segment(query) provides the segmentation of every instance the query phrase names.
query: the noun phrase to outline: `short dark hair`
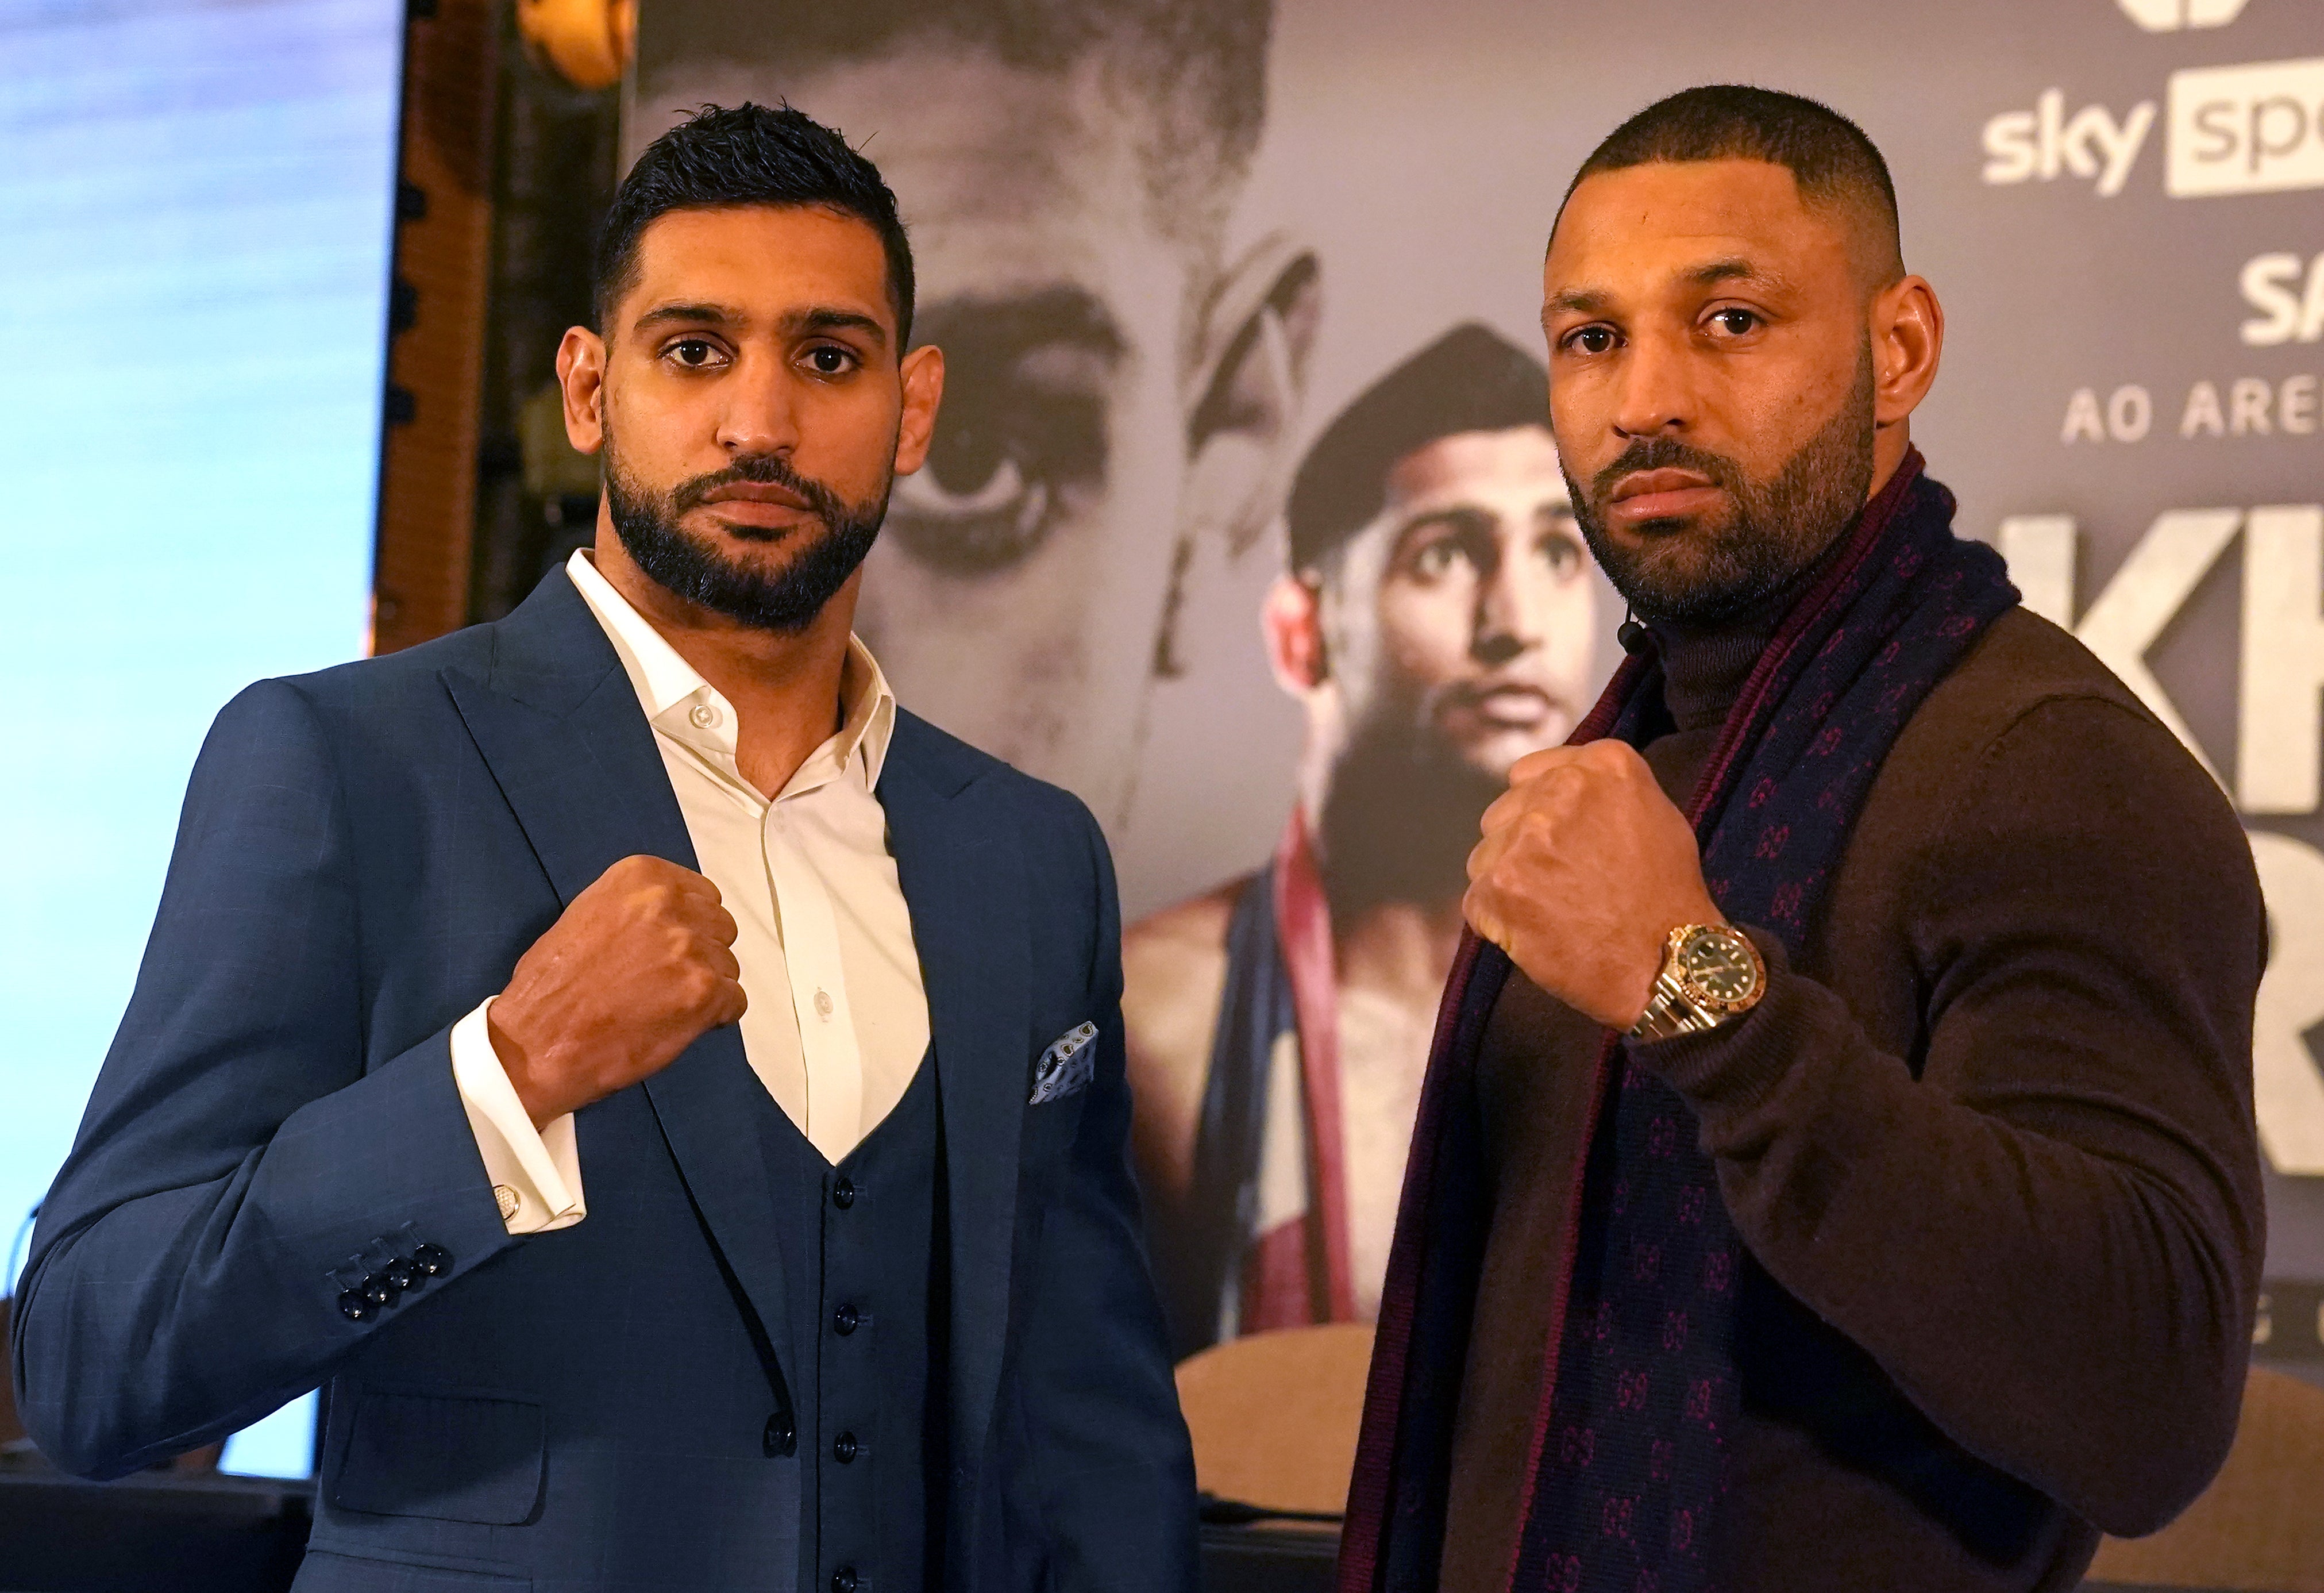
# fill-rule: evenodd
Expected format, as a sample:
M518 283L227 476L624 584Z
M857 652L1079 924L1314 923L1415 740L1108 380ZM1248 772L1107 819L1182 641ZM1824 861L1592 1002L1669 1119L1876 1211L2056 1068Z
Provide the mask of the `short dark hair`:
M650 223L670 211L748 206L825 208L864 222L879 235L886 257L887 285L898 322L898 352L909 345L916 282L909 245L894 197L872 162L851 147L838 132L783 104L770 107L745 102L732 108L706 106L650 144L620 183L601 227L595 261L593 310L600 333L611 333L608 321L619 301L637 282L639 243Z
M1790 170L1804 203L1849 212L1865 232L1875 256L1859 263L1884 283L1903 273L1897 202L1889 167L1875 144L1857 124L1821 103L1799 95L1746 85L1705 85L1674 93L1637 113L1604 139L1582 164L1566 190L1566 199L1591 175L1652 163L1743 160L1770 162Z
M654 93L655 81L704 62L796 92L799 79L821 67L869 59L925 42L982 51L1008 66L1059 74L1089 59L1104 60L1123 97L1151 105L1160 117L1164 136L1141 142L1150 180L1174 204L1222 219L1226 200L1215 178L1220 168L1238 177L1246 170L1262 131L1274 0L729 0L719 5L650 7L641 29L641 98Z
M1348 404L1318 438L1299 467L1286 510L1290 568L1296 574L1317 570L1378 515L1387 500L1387 478L1400 461L1431 443L1459 434L1548 425L1547 373L1540 361L1478 323L1465 323L1405 360Z

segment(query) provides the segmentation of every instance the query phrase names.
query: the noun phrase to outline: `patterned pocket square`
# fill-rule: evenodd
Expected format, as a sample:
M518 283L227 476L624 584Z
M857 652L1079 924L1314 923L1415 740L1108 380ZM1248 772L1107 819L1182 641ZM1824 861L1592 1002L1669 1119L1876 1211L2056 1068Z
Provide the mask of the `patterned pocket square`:
M1093 1071L1095 1058L1089 1046L1099 1032L1095 1023L1084 1022L1068 1032L1047 1048L1037 1065L1034 1088L1029 1104L1039 1105L1063 1098L1086 1087Z

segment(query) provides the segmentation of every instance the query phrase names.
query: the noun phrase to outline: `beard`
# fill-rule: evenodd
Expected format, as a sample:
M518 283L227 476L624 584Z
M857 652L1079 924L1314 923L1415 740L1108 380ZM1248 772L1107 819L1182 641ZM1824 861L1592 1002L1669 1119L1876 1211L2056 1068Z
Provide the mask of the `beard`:
M1868 338L1862 347L1855 384L1834 415L1768 480L1755 479L1736 460L1669 438L1638 439L1594 477L1589 490L1567 474L1574 511L1585 541L1613 587L1642 619L1700 626L1724 623L1764 604L1812 568L1866 505L1873 473L1874 375ZM1644 546L1619 543L1608 531L1603 512L1614 484L1637 470L1675 468L1698 472L1730 495L1735 512L1722 522L1643 522L1637 531Z
M1467 888L1466 860L1478 841L1484 809L1506 789L1506 782L1477 767L1426 727L1377 711L1358 726L1333 767L1322 813L1315 818L1327 897L1336 922L1348 923L1368 908L1387 902L1433 903L1457 897Z
M695 477L659 495L634 483L621 466L609 432L605 440L605 487L612 523L625 551L643 573L676 596L755 629L787 634L805 630L862 564L878 536L892 486L892 473L875 497L852 505L828 486L798 474L779 455L742 456L724 470ZM742 483L779 486L798 495L821 523L819 535L807 527L777 529L733 525L728 533L742 541L770 543L809 536L782 567L766 571L724 557L714 545L682 530L680 518L718 487Z

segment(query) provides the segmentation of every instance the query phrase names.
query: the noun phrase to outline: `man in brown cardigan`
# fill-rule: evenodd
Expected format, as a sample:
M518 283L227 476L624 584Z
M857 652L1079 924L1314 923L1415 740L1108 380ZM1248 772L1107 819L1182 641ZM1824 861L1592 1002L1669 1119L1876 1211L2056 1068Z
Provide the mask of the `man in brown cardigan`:
M1904 271L1886 167L1856 126L1815 103L1757 89L1703 88L1652 106L1605 141L1570 189L1545 266L1553 425L1591 550L1643 621L1631 659L1573 745L1520 761L1471 863L1470 942L1448 991L1400 1214L1342 1561L1342 1588L1634 1593L2072 1588L2104 1532L2151 1533L2200 1492L2233 1437L2264 1246L2249 1046L2265 923L2246 841L2222 794L2135 697L2065 634L2019 607L1991 551L1951 535L1951 497L1923 474L1907 419L1936 377L1944 322L1932 289Z

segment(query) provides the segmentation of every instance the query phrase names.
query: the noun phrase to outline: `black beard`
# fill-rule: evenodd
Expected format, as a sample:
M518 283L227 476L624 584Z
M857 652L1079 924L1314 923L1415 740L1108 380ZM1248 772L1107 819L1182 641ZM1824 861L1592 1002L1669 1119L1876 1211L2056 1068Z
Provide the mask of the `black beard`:
M875 499L851 505L828 486L797 474L779 455L739 457L728 469L690 479L661 497L632 486L621 468L607 437L604 485L613 524L630 558L650 579L680 597L758 630L795 634L809 625L868 555L885 516L892 477ZM783 486L804 500L824 528L781 569L766 573L730 561L679 528L679 517L720 486L744 482ZM747 541L777 542L798 533L735 525L731 533Z
M1376 718L1358 729L1334 765L1322 815L1314 816L1325 891L1335 922L1344 927L1367 909L1386 902L1434 903L1458 898L1467 886L1466 859L1479 839L1483 810L1506 788L1506 783L1485 774L1424 729Z
M1855 386L1833 417L1791 458L1770 481L1754 480L1735 460L1668 438L1639 439L1594 477L1590 492L1567 474L1576 517L1588 546L1618 593L1645 619L1696 626L1719 625L1751 610L1778 594L1816 563L1865 506L1873 473L1873 372L1868 341L1863 349ZM1647 543L1642 551L1619 544L1607 532L1602 508L1614 484L1635 470L1677 468L1698 472L1729 493L1736 506L1732 519L1687 527L1647 522L1639 528ZM1692 571L1656 554L1663 539L1686 539L1702 546L1701 570Z

